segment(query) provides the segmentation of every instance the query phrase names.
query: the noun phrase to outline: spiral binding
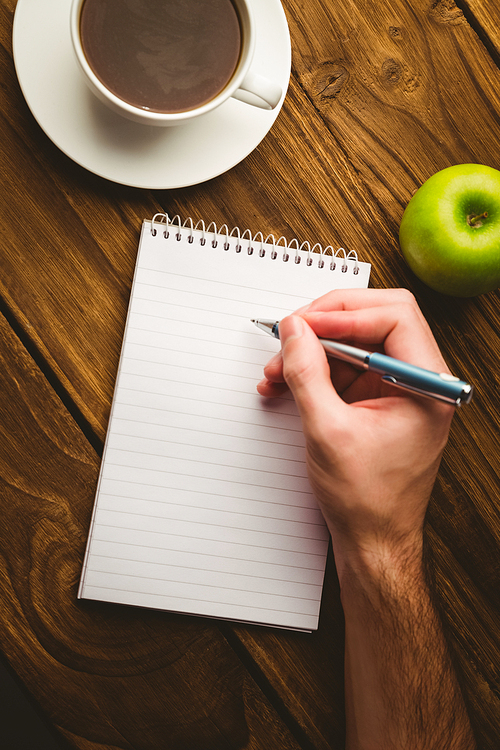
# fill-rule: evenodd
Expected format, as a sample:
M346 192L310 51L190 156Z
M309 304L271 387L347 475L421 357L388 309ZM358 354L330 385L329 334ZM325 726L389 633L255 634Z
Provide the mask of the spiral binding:
M352 269L353 274L358 275L359 269L357 253L351 250L348 254L342 246L335 251L330 244L324 249L319 242L312 246L306 241L301 244L295 239L288 243L283 236L276 241L274 236L270 234L264 239L262 232L258 232L254 237L248 229L242 233L237 226L230 231L226 223L218 229L213 221L206 227L204 221L200 220L194 225L191 217L184 221L177 214L172 220L166 213L156 213L150 223L151 235L156 236L158 231L162 231L166 240L170 235L170 231L174 231L176 240L181 242L184 231L188 231L187 242L194 243L194 231L201 232L200 243L203 247L209 239L213 248L218 246L219 239L223 238L223 249L227 251L231 248L230 239L236 239L234 247L237 254L246 250L247 254L252 255L257 247L259 256L263 258L267 250L266 245L273 245L270 253L271 259L276 260L282 251L282 262L289 262L291 251L295 250L294 261L298 265L306 254L306 266L312 266L316 257L318 268L325 268L325 258L329 260L326 266L330 270L335 271L338 262L343 263L340 267L341 272L346 273L349 269L348 261L354 262Z

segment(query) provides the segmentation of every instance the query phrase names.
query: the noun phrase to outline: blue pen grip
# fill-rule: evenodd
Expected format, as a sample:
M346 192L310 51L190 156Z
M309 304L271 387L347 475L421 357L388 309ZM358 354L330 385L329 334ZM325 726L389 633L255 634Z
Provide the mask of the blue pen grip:
M470 388L465 382L446 375L442 375L392 358L386 355L374 352L369 356L369 369L382 374L392 376L399 382L406 384L422 391L434 393L449 399L460 400L464 399L465 389Z

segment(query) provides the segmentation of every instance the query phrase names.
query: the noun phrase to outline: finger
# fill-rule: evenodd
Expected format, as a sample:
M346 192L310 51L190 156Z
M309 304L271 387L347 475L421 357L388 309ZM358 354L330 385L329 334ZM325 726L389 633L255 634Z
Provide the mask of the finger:
M277 383L281 383L284 382L283 369L283 360L281 351L272 357L272 359L265 365L264 370L264 375L267 380Z
M312 431L321 419L325 412L333 407L339 409L345 405L334 389L330 377L330 370L324 350L315 334L300 316L292 315L282 320L280 324L280 338L282 342L283 366L284 377L294 397L301 415L304 429L306 433Z
M364 371L355 379L351 383L342 394L342 397L347 404L353 404L360 401L364 402L389 396L402 399L409 397L407 393L388 384L383 381L378 373Z
M409 290L402 288L398 289L368 289L334 290L317 299L307 307L300 310L302 314L307 315L312 312L331 311L353 311L389 305L407 305L412 311L414 324L418 322L422 334L426 339L432 353L432 358L439 366L444 367L444 372L448 369L443 359L433 335L413 295ZM367 343L377 344L382 342L375 337L370 341L363 341L362 335L355 338L358 344ZM406 360L418 364L412 358ZM391 356L402 356L394 354ZM317 334L322 336L326 334Z
M447 371L447 366L429 327L416 304L399 303L370 308L365 308L354 311L308 312L304 314L304 318L314 331L318 337L349 342L374 347L383 343L385 353L391 356L421 367L442 372Z
M266 398L275 398L280 397L289 390L286 382L276 383L264 378L257 386L257 390L260 395Z
M416 304L414 297L407 289L371 289L359 289L333 290L315 300L309 305L300 309L298 313L303 314L304 312L342 310L355 310L367 307L373 307L390 304L394 304L406 302Z

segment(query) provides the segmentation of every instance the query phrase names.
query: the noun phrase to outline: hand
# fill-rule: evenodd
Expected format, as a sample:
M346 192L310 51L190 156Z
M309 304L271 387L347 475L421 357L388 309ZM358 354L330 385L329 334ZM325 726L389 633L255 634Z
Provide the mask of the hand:
M405 290L368 290L332 291L280 323L281 352L268 363L258 389L262 396L276 397L289 387L299 408L306 441L307 466L311 483L331 532L338 568L343 556L355 554L365 557L396 554L403 549L420 549L424 516L448 434L455 407L402 391L384 383L379 375L358 370L345 363L327 357L317 337L339 340L372 350L384 351L389 355L437 372L449 372L435 340L412 295Z

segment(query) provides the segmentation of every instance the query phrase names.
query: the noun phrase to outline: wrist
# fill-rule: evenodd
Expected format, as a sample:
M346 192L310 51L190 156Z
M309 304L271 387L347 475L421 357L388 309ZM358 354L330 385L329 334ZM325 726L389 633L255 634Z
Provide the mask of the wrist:
M348 544L341 542L332 534L333 546L338 576L342 595L351 589L364 590L367 594L371 591L375 593L382 588L387 591L396 590L402 585L413 584L424 581L423 544L423 534L419 531L403 539L387 541L379 540L361 544Z

